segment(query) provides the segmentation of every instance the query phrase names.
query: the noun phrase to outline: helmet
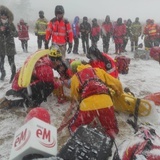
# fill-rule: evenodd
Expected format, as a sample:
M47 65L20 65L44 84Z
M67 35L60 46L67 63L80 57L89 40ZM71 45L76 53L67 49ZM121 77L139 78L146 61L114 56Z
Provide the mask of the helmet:
M91 46L89 49L88 54L92 54L96 55L101 52L100 51L96 46L95 46Z
M55 47L51 47L50 49L49 58L53 61L55 61L62 58L62 55L59 49Z
M57 5L55 8L55 16L58 14L64 14L64 9L62 5Z
M39 11L39 15L44 15L44 13L41 9L41 11Z
M72 61L70 65L73 73L76 73L77 71L77 67L83 63L79 60L74 60L76 61Z
M51 123L50 119L50 115L48 111L45 109L41 107L37 107L35 108L34 108L31 110L30 111L27 115L25 119L24 123L26 123L33 118L34 118L34 117L39 119L49 124Z

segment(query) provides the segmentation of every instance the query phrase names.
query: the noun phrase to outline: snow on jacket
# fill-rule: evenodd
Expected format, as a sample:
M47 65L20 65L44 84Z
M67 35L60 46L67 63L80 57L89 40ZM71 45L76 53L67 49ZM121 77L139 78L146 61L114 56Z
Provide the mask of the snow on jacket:
M73 36L75 37L79 37L80 33L80 27L78 23L79 23L79 18L80 17L76 16L72 25Z
M29 34L28 33L29 27L24 21L20 20L20 23L17 24L18 32L18 36L19 40L29 40Z
M39 35L45 35L46 33L47 26L48 22L46 18L38 18L37 22L36 20L35 29L35 33Z
M56 17L52 19L49 23L47 27L46 34L46 40L49 41L51 36L52 38L52 43L59 45L65 45L67 42L72 43L73 39L73 34L71 26L68 20L64 19L63 19L59 21Z
M96 95L92 95L84 99L80 102L80 110L85 111L100 109L109 107L113 106L113 103L109 95L107 94L94 94ZM123 91L122 90L122 86L119 80L114 78L104 71L104 70L97 68L92 69L94 70L96 75L100 80L101 81L107 85L107 87L108 87L112 88L119 96ZM81 100L81 95L79 91L80 83L79 79L75 73L71 79L71 97L72 97L76 100ZM79 65L77 69L78 72L85 71L86 68L91 68L91 66L89 65ZM89 81L89 78L88 79Z

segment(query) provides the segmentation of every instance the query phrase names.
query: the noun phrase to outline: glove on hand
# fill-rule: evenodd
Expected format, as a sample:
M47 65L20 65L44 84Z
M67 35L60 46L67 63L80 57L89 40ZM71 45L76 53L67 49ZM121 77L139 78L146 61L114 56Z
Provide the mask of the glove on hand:
M72 43L69 43L69 46L67 52L68 54L71 53L72 47Z
M36 34L35 32L35 36L38 36L37 32Z

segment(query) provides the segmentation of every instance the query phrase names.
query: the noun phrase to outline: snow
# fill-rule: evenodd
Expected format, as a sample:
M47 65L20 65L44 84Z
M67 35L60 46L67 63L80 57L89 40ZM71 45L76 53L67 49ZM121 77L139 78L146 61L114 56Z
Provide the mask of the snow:
M160 67L159 63L151 59L148 60L134 59L134 54L130 50L130 41L127 46L128 52L122 54L131 58L131 62L129 68L129 73L125 75L120 74L119 76L124 88L125 87L129 87L131 91L135 94L136 97L142 98L150 93L154 93L159 92ZM12 145L13 139L14 134L16 130L22 126L24 122L24 119L27 113L25 108L15 108L8 110L1 110L0 113L0 160L7 160L9 157ZM45 107L49 112L51 116L51 124L58 128L60 124L67 109L68 109L70 105L69 101L63 104L58 104L55 95L50 95L47 100L47 102L42 102L41 106ZM121 147L121 144L127 139L131 139L134 132L130 125L127 124L126 121L128 119L128 115L121 113L115 113L118 120L119 129L119 133L116 138L117 147ZM20 41L16 38L15 40L17 52L15 59L17 69L22 66L25 60L29 55L37 50L37 40L35 35L30 34L29 46L28 53L23 53L21 47ZM152 124L156 131L160 133L159 124L160 126L160 119L159 117L160 109L157 105L156 107L153 102L149 102L152 104L152 110L150 115L146 117L139 117L138 122L144 122L142 123L148 122ZM7 75L6 74L5 82L0 81L0 98L2 98L7 90L12 86L9 83L11 73L7 58L5 60L5 67ZM69 133L66 127L62 132L58 134L58 150L65 143L69 136ZM86 59L83 55L75 55L71 54L67 54L67 58ZM114 52L114 44L111 39L109 54L114 58L115 57ZM99 49L102 51L102 41L100 40L98 44ZM83 53L82 50L81 40L80 45L79 53Z

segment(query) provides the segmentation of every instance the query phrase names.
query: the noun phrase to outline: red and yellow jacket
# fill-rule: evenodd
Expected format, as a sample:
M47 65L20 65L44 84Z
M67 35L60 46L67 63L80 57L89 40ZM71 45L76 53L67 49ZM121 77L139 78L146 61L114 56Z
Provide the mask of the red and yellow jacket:
M106 60L110 62L108 64L104 63L106 62L98 59L96 60L92 60L91 59L90 64L93 68L100 68L104 70L109 74L115 78L118 78L118 72L114 59L107 54L106 53L102 53L102 54L104 58L104 59L108 59ZM111 65L109 66L108 67L111 69L107 69L107 66L108 65Z
M71 26L69 22L67 20L63 19L59 21L58 19L54 18L49 22L49 23L47 27L46 34L46 40L49 41L52 36L52 43L59 45L65 45L67 42L72 43L73 39L73 35Z
M81 64L83 65L78 66L77 71L78 71L71 79L71 97L77 101L77 100L80 101L80 110L84 111L95 110L109 107L113 106L113 103L108 93L98 92L101 88L105 90L105 86L103 86L104 83L107 87L111 88L119 95L124 92L123 91L122 86L119 80L111 76L103 70L98 68L93 68L89 65L85 65ZM93 89L91 90L87 90L92 93L84 93L83 91L83 95L85 94L86 96L82 97L81 86L82 85L80 81L81 78L78 77L77 73L81 73L84 72L83 74L87 75L91 74L86 72L88 72L88 68L92 69L94 71L96 76L99 80L94 82L96 83L101 82L102 86L99 86L97 85L97 94ZM89 77L85 80L88 81L93 80L93 77L87 76ZM96 84L92 83L92 85L96 85ZM90 96L87 96L88 94ZM88 83L87 85L89 85ZM82 99L83 98L85 99Z

